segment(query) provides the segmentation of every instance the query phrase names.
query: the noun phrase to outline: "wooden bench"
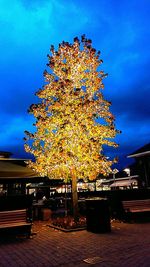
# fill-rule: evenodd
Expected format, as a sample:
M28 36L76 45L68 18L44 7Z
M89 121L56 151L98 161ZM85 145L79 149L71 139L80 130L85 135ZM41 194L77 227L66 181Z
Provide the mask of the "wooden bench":
M122 201L124 211L126 212L130 212L134 213L137 212L141 212L150 211L150 199L146 199L144 200L134 200Z
M23 233L30 237L31 231L31 225L33 225L29 221L27 217L27 211L26 209L22 209L20 210L2 211L0 211L0 230L6 230L12 228L14 233Z
M146 199L142 200L134 200L122 201L123 211L124 211L124 215L126 215L126 219L131 220L131 214L133 214L145 212L150 212L150 199Z

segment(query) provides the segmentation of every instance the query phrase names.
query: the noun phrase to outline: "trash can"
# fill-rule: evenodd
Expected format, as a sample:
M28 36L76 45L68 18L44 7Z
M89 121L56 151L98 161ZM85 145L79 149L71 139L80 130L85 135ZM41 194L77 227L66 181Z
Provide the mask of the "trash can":
M52 211L51 210L47 208L43 208L42 211L42 219L43 221L47 221L51 218L52 214Z
M86 202L86 214L87 230L95 233L101 233L110 232L111 230L110 216L108 200L105 198L94 198L90 199L87 199Z

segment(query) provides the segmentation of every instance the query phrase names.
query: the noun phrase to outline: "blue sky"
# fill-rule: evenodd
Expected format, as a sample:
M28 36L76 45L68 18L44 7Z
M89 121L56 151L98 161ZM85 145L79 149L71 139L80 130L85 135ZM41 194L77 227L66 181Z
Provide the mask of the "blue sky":
M111 112L116 116L116 128L122 131L122 134L118 135L117 140L120 146L117 150L110 152L119 157L119 163L122 167L126 166L130 161L125 159L127 155L150 141L150 77L149 73L150 67L150 51L149 47L150 39L150 0L106 0L83 1L75 0L12 0L0 0L0 48L1 52L0 69L0 150L13 152L15 157L25 157L23 137L24 137L24 130L31 130L31 126L34 118L26 112L31 104L37 102L34 94L44 83L43 72L46 67L47 60L47 56L51 44L57 47L60 42L65 41L72 42L74 37L84 34L93 41L93 45L96 49L101 51L101 57L104 62L101 66L104 71L110 75L105 80L104 95L106 99L112 102Z

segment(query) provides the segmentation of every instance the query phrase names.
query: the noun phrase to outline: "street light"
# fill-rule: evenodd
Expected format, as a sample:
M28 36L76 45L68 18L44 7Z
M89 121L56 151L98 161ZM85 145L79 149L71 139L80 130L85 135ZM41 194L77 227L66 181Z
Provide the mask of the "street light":
M130 176L130 168L125 168L124 171L128 174L126 175Z
M129 185L131 188L131 181L130 172L130 168L125 168L124 170L127 174L129 178Z
M115 169L112 170L114 183L115 183L116 177L115 175L119 172L119 170L115 168Z

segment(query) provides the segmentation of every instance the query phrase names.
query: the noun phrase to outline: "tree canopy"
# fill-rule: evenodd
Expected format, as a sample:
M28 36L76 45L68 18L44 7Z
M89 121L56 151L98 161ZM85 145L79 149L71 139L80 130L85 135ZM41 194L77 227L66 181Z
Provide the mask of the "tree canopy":
M35 162L29 162L29 166L42 176L47 176L51 178L62 178L67 179L72 177L72 170L76 177L94 179L100 173L106 175L110 173L112 164L115 162L115 159L111 160L104 155L103 149L103 145L117 147L117 145L113 140L118 132L115 128L114 121L114 117L110 110L111 103L104 99L102 91L104 87L103 80L107 75L99 68L103 61L100 58L100 52L97 52L92 46L92 41L88 39L83 35L80 41L76 36L72 44L63 41L59 46L57 50L51 45L51 53L48 57L49 63L47 64L51 71L44 70L44 76L46 81L44 86L35 94L39 99L39 103L31 105L29 111L35 118L35 132L31 133L25 130L26 136L25 150L35 156Z

